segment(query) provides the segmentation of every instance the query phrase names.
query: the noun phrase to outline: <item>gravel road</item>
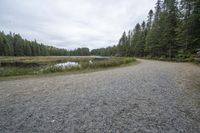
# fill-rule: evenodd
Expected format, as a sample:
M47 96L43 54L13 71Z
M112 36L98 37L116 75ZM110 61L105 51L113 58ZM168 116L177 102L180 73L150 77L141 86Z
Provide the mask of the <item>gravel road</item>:
M144 132L150 132L154 133L161 132L173 133L177 132L186 133L200 133L200 67L187 63L175 63L155 61L145 60L140 60L140 64L89 73L69 75L62 75L51 77L44 77L4 81L0 81L0 133L26 133L35 132L46 133L67 132L71 133L73 132L77 133L81 132L96 133L110 132L115 133Z

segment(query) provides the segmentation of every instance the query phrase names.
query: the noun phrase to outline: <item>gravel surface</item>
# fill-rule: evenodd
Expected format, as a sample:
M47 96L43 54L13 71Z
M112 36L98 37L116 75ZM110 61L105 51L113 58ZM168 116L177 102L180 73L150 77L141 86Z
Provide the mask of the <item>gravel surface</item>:
M74 133L81 132L96 133L110 132L114 133L145 132L167 132L200 133L200 67L187 63L175 63L155 61L145 60L139 60L142 62L136 65L89 73L70 75L63 75L51 77L44 77L5 81L0 81L0 133L24 133L37 132L44 133L65 132Z

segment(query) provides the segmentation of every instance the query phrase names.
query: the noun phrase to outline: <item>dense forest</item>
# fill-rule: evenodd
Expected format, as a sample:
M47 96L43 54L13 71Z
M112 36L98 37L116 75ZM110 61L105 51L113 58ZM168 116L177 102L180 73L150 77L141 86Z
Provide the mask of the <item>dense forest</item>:
M95 55L104 55L108 56L112 55L123 56L151 57L174 58L187 58L191 57L195 54L197 49L200 48L200 0L163 0L165 1L158 0L155 7L155 11L151 10L149 12L147 21L143 21L141 24L137 23L133 30L128 31L128 33L124 32L122 36L119 41L118 45L111 47L95 49L90 52Z
M90 52L88 48L80 48L73 50L60 49L42 44L37 43L37 41L29 41L23 38L18 34L13 34L11 33L7 35L3 32L0 32L0 56L61 56L65 55L70 56L85 56L90 55L113 56L126 56L149 57L176 58L185 58L194 57L196 50L200 48L200 0L163 0L165 1L158 0L155 7L155 10L150 10L148 14L147 20L137 24L136 25L133 30L128 31L128 33L124 32L120 39L118 44L111 47L96 49L94 49Z
M0 56L75 56L80 55L80 56L84 55L85 56L90 55L90 52L88 48L80 48L73 50L60 49L55 47L49 46L43 44L39 44L36 40L34 41L29 41L25 39L24 39L18 34L11 33L7 35L3 32L0 32Z

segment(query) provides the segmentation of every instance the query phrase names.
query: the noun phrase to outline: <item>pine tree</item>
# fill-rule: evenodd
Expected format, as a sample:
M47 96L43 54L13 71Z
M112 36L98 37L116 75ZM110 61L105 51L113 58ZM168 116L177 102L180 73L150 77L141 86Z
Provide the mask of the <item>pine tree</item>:
M136 25L134 30L134 34L132 40L132 45L133 51L135 56L139 56L141 51L141 47L140 49L141 45L140 41L141 37L141 27L139 23L137 24Z
M200 48L200 1L198 0L182 0L181 3L181 11L182 15L181 19L183 20L181 24L179 24L178 31L178 35L179 35L177 39L179 42L179 44L183 44L180 46L183 46L181 50L183 50L185 54L186 53L188 54L185 56L189 56L194 53L196 49Z
M149 31L152 25L153 19L153 10L150 10L148 14L147 27L147 28Z
M0 33L0 56L3 56L4 54L4 46L2 33Z
M127 39L126 32L124 32L120 40L119 41L118 46L118 50L117 54L120 56L124 56L127 54L125 53L126 51L125 45L127 44Z
M164 26L164 28L162 36L162 42L161 42L167 50L167 56L170 58L175 57L177 53L178 46L177 45L176 39L175 39L177 35L176 32L178 21L178 14L177 1L175 0L165 0L164 3L164 16L163 14L164 23L162 23L162 26Z

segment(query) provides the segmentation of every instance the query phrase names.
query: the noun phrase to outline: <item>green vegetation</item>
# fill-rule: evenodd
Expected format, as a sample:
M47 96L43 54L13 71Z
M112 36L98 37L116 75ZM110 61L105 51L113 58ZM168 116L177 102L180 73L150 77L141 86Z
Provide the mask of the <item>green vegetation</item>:
M43 44L39 44L36 40L34 41L29 41L25 39L24 39L18 34L13 34L11 33L7 35L2 32L0 32L0 56L78 56L76 55L82 56L86 56L90 55L90 52L88 48L80 48L73 50L69 50L56 48L51 46L48 46Z
M36 41L30 41L23 39L20 35L11 33L7 35L0 31L0 56L86 56L90 55L111 56L136 57L146 57L154 59L179 60L190 60L194 58L196 54L196 50L200 48L200 0L157 0L155 11L151 10L149 11L147 20L137 24L136 25L133 30L128 31L128 33L124 32L117 45L112 47L102 48L98 49L94 49L91 51L87 48L80 48L73 50L60 49L42 44L40 44Z
M168 0L160 1L162 0L157 0L155 11L151 10L149 11L147 20L137 24L136 25L133 30L128 31L128 33L124 32L117 45L112 47L102 48L98 49L94 49L91 51L87 48L80 48L73 50L60 49L54 47L41 44L36 41L29 41L22 38L19 34L15 34L11 33L7 35L0 31L0 56L47 56L47 58L35 57L37 58L29 57L30 58L23 57L15 58L14 61L3 58L1 58L2 61L1 66L8 65L13 66L17 65L21 67L27 67L31 66L40 67L47 64L55 62L59 62L72 61L81 62L83 67L84 66L88 67L87 61L83 62L83 58L64 58L61 56L84 56L92 55L109 56L132 57L143 57L153 59L165 60L186 61L193 61L196 55L197 49L200 49L200 0ZM105 67L120 64L120 59L116 60L112 60L112 63L98 61L98 65L94 64L90 67L98 67L100 66ZM8 75L5 68L1 68L1 75ZM51 69L45 71L64 71L57 68L48 68ZM60 56L60 58L56 57L49 58L48 56ZM32 69L30 73L32 74L33 70ZM16 71L13 69L13 73Z
M102 68L106 68L118 66L125 64L127 64L135 61L135 59L133 58L124 57L120 57L100 58L87 56L83 57L74 57L54 56L43 56L39 57L0 57L1 66L0 69L0 77L16 76L23 75L39 75L43 74L61 72L65 72L78 71L95 69ZM55 66L55 64L61 63L65 63L63 62L78 62L79 66L64 66L66 67L60 66Z
M196 50L200 48L200 0L168 0L160 1L162 0L157 0L155 11L150 10L148 14L148 18L147 22L144 21L140 24L138 23L133 30L128 31L128 35L125 31L119 41L118 45L112 47L95 49L90 52L94 55L108 56L112 55L123 56L128 56L145 57L157 59L177 60L177 59L181 61L187 59L185 60L190 60L194 58L196 54Z

